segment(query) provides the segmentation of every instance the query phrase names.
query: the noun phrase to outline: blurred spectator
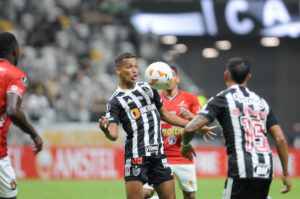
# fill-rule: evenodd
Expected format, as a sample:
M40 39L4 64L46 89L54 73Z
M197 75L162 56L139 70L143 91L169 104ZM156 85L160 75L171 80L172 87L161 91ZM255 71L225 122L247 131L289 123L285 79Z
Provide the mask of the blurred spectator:
M292 137L290 140L292 143L294 147L299 149L300 147L300 123L295 123L293 126L294 134L291 135Z
M28 115L29 113L29 118L33 121L42 121L44 117L49 117L48 111L50 111L50 105L48 100L44 94L44 90L41 85L37 85L35 89L34 88L34 93L31 93L25 100L24 104L24 108L26 108Z
M114 73L113 60L116 55L125 51L140 55L139 65L141 69L139 75L142 76L147 65L162 54L159 49L159 37L150 33L142 36L134 34L126 19L129 12L129 0L89 0L85 1L77 0L0 0L0 31L12 31L19 39L21 56L19 65L28 75L31 83L28 89L29 98L24 104L31 119L40 123L73 121L80 122L98 121L99 116L105 111L105 103L117 86L118 80Z

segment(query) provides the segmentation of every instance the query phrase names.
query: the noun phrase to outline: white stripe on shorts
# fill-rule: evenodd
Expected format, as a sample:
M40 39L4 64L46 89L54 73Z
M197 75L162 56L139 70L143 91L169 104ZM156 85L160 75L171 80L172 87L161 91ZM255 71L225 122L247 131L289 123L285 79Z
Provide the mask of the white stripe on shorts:
M228 177L227 180L226 187L223 192L223 199L230 199L231 195L233 182L233 178Z

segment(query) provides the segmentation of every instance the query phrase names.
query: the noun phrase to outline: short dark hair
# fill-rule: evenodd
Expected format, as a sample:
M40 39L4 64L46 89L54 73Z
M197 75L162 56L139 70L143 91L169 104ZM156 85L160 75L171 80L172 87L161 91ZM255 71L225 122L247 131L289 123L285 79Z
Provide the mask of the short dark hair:
M229 60L226 66L226 68L229 72L233 81L239 84L243 83L247 77L250 72L250 63L244 59L240 57L234 57Z
M1 58L5 58L13 53L13 51L18 45L17 39L16 38L12 33L8 32L1 32L0 35L0 56Z
M178 74L177 71L177 70L176 66L172 65L169 65L172 70L174 70L176 75Z
M115 62L115 67L120 67L118 66L122 63L123 59L133 58L137 58L136 57L135 55L131 53L126 52L121 54L117 56L116 55Z

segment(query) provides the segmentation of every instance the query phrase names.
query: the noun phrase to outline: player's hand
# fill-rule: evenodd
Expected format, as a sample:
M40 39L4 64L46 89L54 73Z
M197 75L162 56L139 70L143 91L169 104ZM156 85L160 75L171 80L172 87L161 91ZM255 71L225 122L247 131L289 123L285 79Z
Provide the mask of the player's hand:
M286 193L290 191L291 189L291 181L289 176L282 176L282 179L283 183L286 187L280 191L282 192L280 193Z
M99 120L99 127L105 134L108 130L108 122L106 117L104 116L102 116Z
M183 156L184 157L191 161L193 160L193 156L196 156L196 154L192 146L190 144L186 146L182 146L180 151Z
M192 120L195 116L193 113L186 109L182 110L180 110L179 115L189 120Z
M214 140L214 137L212 136L217 136L216 134L211 131L211 130L216 128L218 126L204 126L199 130L196 132L202 135L204 140L207 143L208 142L207 137L211 140Z
M42 149L43 145L43 142L40 136L38 135L34 137L31 137L31 138L33 141L35 145L35 148L33 150L34 155L38 154Z

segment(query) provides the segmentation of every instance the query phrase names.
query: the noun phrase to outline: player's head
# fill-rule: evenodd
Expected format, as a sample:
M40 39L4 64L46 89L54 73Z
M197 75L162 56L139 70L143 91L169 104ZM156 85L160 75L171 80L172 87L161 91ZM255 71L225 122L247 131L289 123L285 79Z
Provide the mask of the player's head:
M230 82L230 81L238 84L242 84L247 83L250 79L251 78L250 71L250 63L244 59L239 57L234 57L229 60L226 66L226 70L224 74L224 78L226 82Z
M178 85L180 82L180 78L178 74L177 69L175 66L171 65L170 66L172 70L173 76L173 78L172 83L164 90L170 91L174 89L178 89Z
M18 43L15 37L12 33L8 32L1 32L0 35L0 58L3 58L9 60L12 64L17 65L19 54Z
M138 68L137 63L136 56L130 53L122 53L115 58L115 69L120 78L121 83L130 84L135 84L137 80L138 72Z

